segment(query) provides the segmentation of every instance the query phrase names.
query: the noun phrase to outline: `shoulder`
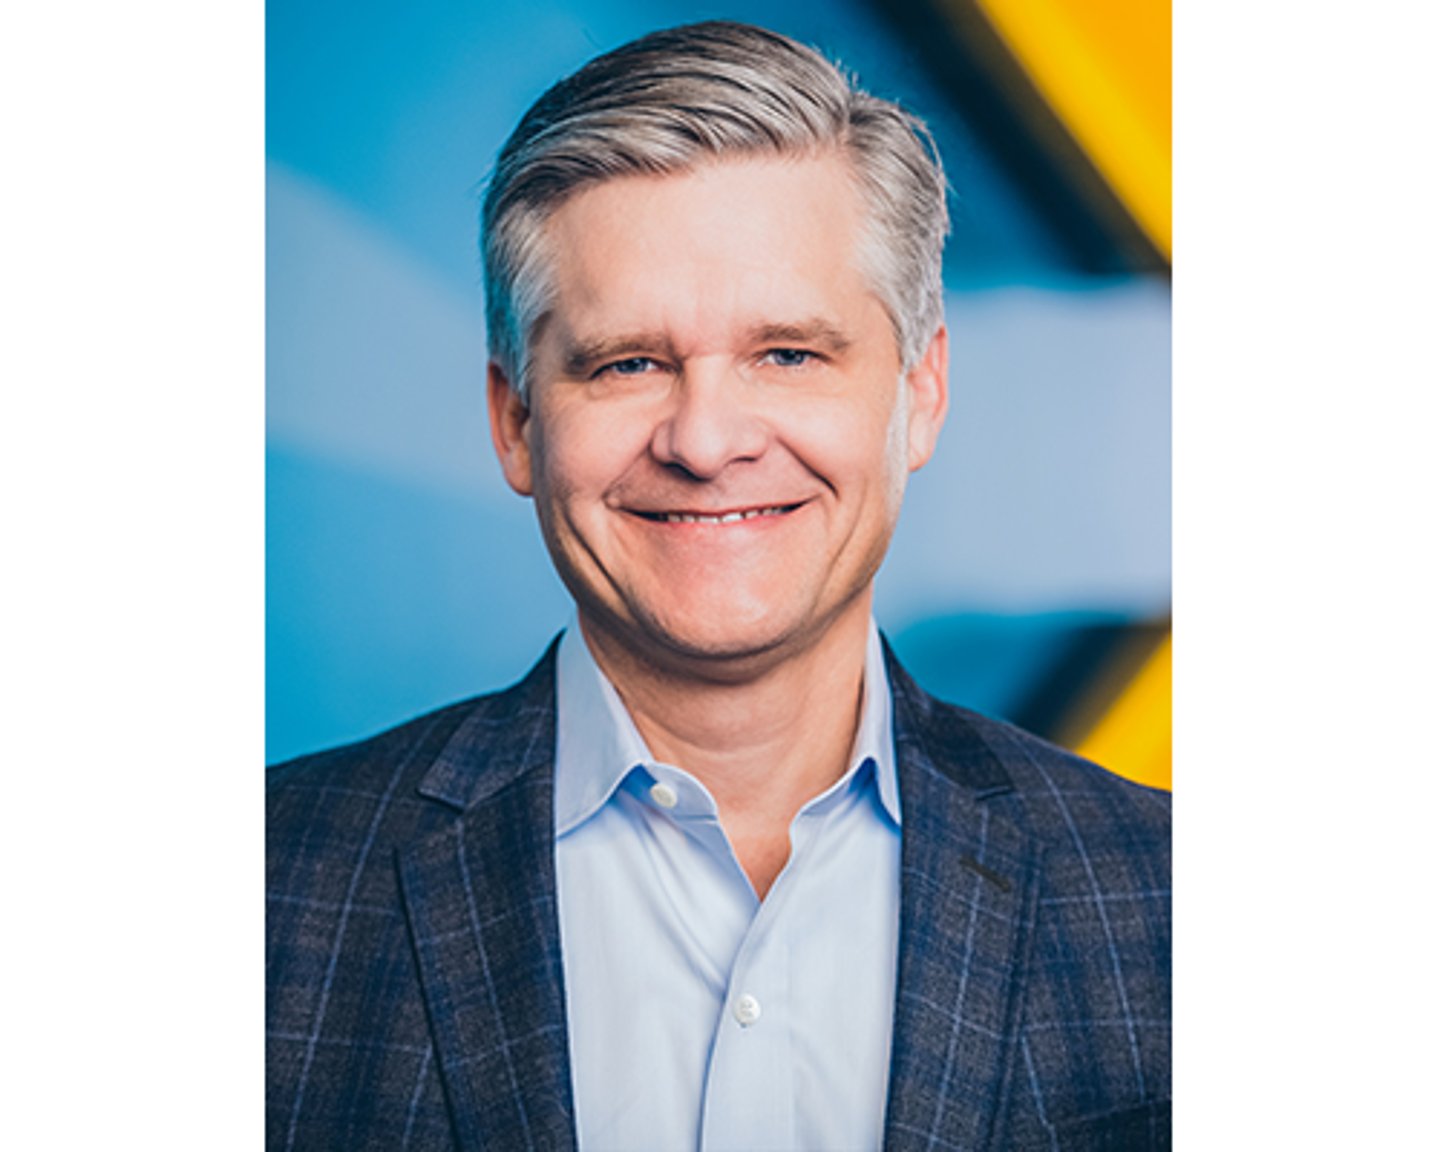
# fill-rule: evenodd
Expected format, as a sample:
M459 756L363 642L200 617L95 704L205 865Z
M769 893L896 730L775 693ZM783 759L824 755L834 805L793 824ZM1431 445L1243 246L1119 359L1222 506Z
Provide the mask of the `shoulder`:
M1168 950L1171 879L1171 794L1137 784L1014 726L938 700L922 692L900 670L892 675L896 691L896 741L912 780L924 772L947 780L946 792L962 805L954 811L984 811L987 819L1000 820L1032 848L1038 869L1040 909L1083 908L1106 918L1110 909L1127 910L1145 919L1159 953Z
M438 709L360 741L292 759L266 769L267 847L273 870L289 871L303 859L301 870L322 860L335 861L420 836L451 821L470 799L548 754L546 742L553 728L553 647L524 679L503 691L478 696Z
M500 693L467 699L415 718L364 739L297 757L266 768L266 791L271 819L286 813L302 795L314 792L326 792L339 801L346 793L395 791L407 775L418 780L469 716L499 697Z
M395 848L427 838L454 819L454 811L423 796L420 786L431 765L484 697L444 708L357 743L312 754L269 768L266 785L266 877L268 937L277 951L271 966L306 953L305 940L314 941L309 951L321 956L324 944L359 899L372 916L398 914L399 894L394 884L392 862Z
M909 742L926 765L971 792L977 799L996 800L1025 831L1050 847L1062 849L1114 842L1134 851L1162 854L1168 868L1171 794L1133 782L1010 724L940 700L922 691L897 663L891 662L890 672L895 702L896 740L903 754Z
M1091 841L1119 839L1136 851L1148 846L1168 856L1172 801L1170 793L1135 783L1075 754L1004 722L956 709L1005 766L1031 831L1049 843L1074 844L1082 834Z
M313 884L326 885L324 875L336 870L347 874L379 846L422 834L442 813L420 795L419 787L427 771L457 731L485 698L476 698L438 710L361 741L303 756L267 769L266 783L268 883L271 890L294 891Z
M1140 785L1007 723L936 701L933 706L949 732L966 731L965 740L986 750L1008 779L994 787L990 803L1039 846L1045 894L1051 900L1122 901L1143 903L1148 917L1168 920L1171 877L1171 795L1167 792Z

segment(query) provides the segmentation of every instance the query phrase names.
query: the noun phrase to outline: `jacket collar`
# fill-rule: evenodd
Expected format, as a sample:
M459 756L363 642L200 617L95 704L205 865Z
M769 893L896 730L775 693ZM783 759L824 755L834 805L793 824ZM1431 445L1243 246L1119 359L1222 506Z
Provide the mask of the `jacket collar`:
M484 802L529 773L548 775L554 761L555 735L555 660L560 639L558 635L523 680L501 693L481 699L454 732L419 783L418 793L464 812Z
M981 800L1013 791L1013 781L1002 760L985 740L974 722L974 714L936 700L919 687L899 662L887 640L882 640L894 701L894 729L898 755L909 754L916 765L937 773Z

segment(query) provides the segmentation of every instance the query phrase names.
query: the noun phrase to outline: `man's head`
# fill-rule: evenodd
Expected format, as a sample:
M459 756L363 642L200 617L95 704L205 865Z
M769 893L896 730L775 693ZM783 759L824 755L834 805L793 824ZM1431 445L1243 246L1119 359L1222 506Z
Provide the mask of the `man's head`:
M829 153L843 157L863 201L865 219L858 258L868 282L887 310L907 369L917 361L943 319L941 256L948 225L943 170L925 125L896 105L860 91L834 65L808 47L764 29L734 23L710 22L656 32L599 57L548 90L528 111L503 148L488 187L481 224L491 355L523 396L529 388L529 338L552 302L552 254L545 239L545 224L557 209L576 193L618 176L676 174L717 159L757 156L805 157Z
M910 119L892 106L853 92L820 56L769 33L730 25L704 25L655 35L600 59L541 98L505 149L487 203L493 353L489 388L492 434L508 483L534 500L548 548L593 645L674 673L739 676L814 647L825 635L863 635L873 578L893 532L908 474L929 459L946 410L946 337L940 314L939 262L945 222L942 178Z

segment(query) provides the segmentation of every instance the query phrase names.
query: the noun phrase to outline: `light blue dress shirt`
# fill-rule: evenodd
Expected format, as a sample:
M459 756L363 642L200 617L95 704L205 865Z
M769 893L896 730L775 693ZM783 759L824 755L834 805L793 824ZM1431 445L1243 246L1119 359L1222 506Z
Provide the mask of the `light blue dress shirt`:
M791 856L763 902L758 900L720 824L714 800L697 779L679 768L654 761L613 687L602 674L573 622L560 643L557 685L556 858L572 1075L581 1152L803 1149L833 1151L881 1148L892 1028L899 913L900 811L892 747L891 698L878 633L871 622L860 722L848 773L801 809L791 825Z

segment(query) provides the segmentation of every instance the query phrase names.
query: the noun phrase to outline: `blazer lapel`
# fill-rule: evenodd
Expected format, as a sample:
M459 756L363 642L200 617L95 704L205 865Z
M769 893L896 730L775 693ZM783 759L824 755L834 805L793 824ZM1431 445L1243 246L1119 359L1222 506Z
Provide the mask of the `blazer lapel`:
M1023 998L1022 975L1036 913L1038 849L1005 814L1012 786L1004 767L955 709L939 708L911 682L891 656L890 673L895 699L895 737L903 816L900 951L885 1138L887 1152L938 1147L977 1149L988 1147L1000 1101L1007 1096L1014 1071L1016 1021Z
M507 696L477 710L456 733L421 785L421 793L456 807L462 814L448 829L401 852L398 867L432 1031L458 1143L462 1149L574 1149L575 1143L553 855L553 800L554 693L553 650L533 674Z

